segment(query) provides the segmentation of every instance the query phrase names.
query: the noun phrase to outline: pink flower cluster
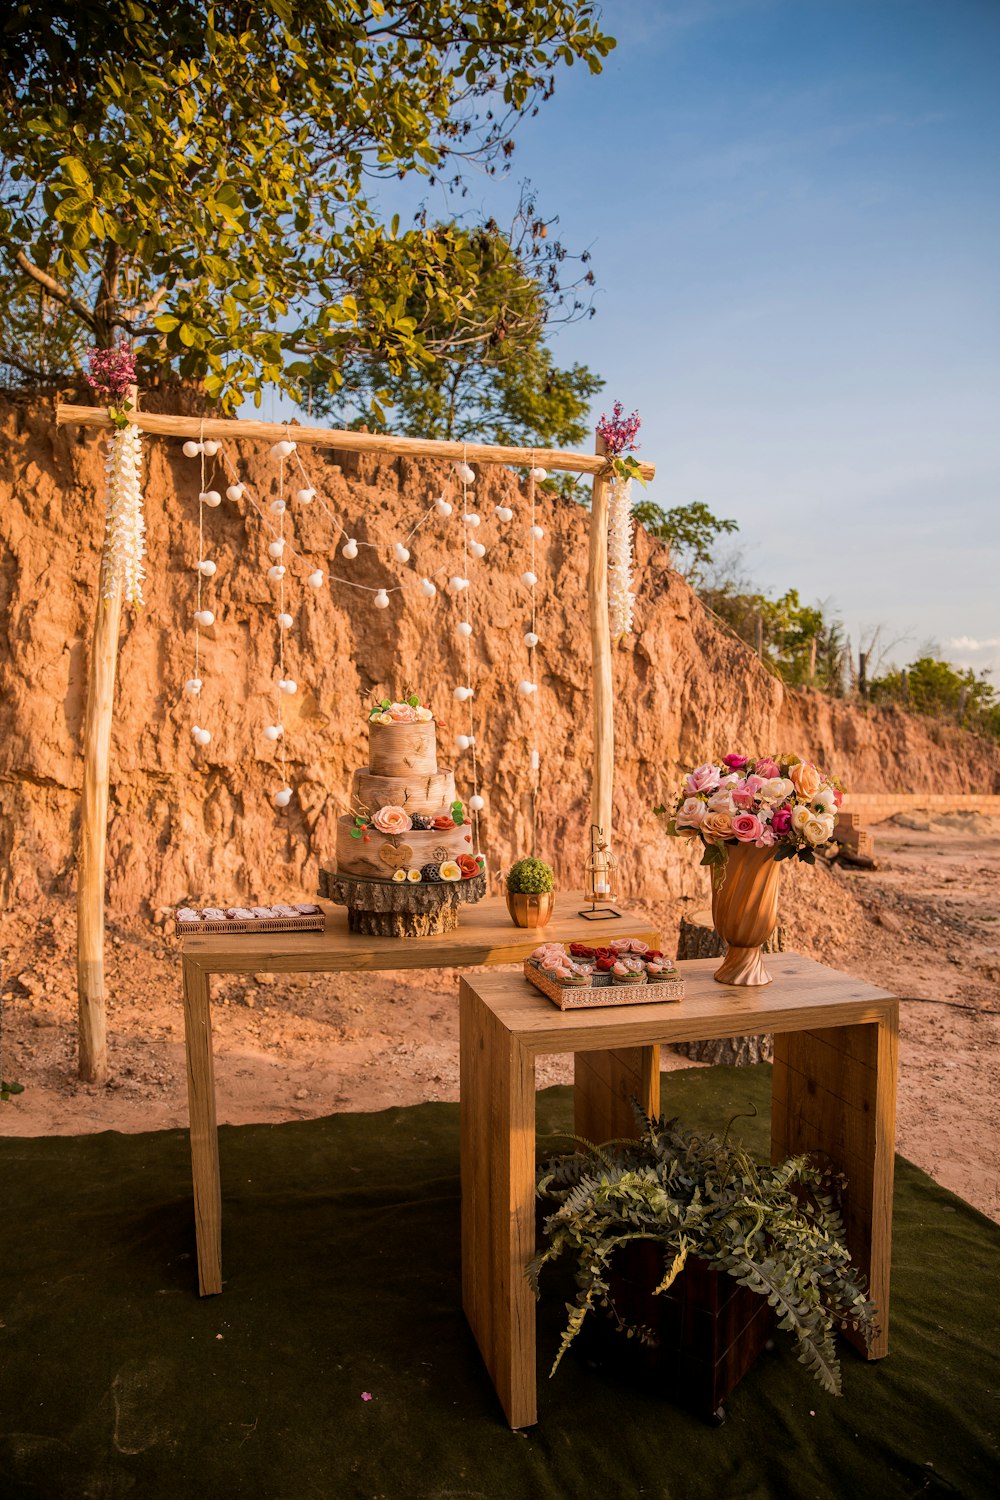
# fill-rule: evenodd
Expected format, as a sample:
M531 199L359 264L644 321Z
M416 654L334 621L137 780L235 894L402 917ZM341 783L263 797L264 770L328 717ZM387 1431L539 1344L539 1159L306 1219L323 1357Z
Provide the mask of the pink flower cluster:
M607 453L610 457L619 457L626 452L639 451L635 440L641 424L638 411L634 411L629 418L624 418L622 402L615 401L611 418L602 413L600 420L597 425L597 433L603 439Z
M744 843L767 849L779 844L790 846L788 852L807 854L833 837L837 809L842 802L842 792L835 782L812 764L793 757L762 756L754 759L736 753L723 756L719 763L702 764L688 774L668 829L669 833L700 838L707 845Z
M117 404L124 400L130 386L135 384L137 379L135 361L124 339L116 349L94 349L88 352L89 372L86 378L96 395Z

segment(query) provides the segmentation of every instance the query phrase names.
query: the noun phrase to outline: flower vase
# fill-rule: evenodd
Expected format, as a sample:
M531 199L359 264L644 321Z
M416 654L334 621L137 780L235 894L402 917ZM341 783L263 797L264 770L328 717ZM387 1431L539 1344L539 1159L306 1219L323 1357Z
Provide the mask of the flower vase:
M712 913L715 930L727 945L727 954L714 976L716 982L736 986L758 986L770 983L771 979L764 966L762 947L777 926L780 865L776 863L773 848L758 848L750 843L726 846L727 861L712 868Z

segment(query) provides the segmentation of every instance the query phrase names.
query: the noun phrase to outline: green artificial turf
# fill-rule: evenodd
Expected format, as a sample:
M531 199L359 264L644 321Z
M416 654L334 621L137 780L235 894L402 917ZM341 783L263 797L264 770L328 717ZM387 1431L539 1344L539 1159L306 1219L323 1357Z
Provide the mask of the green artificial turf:
M830 1398L812 1381L781 1334L730 1399L725 1426L712 1427L572 1356L547 1379L564 1311L557 1293L541 1304L538 1426L520 1435L508 1430L460 1308L458 1106L429 1105L299 1123L221 1129L226 1292L206 1301L196 1296L188 1152L185 1133L0 1140L0 1495L5 1500L188 1500L195 1496L271 1500L551 1500L644 1496L670 1500L722 1500L993 1496L1000 1491L997 1457L997 1270L1000 1229L903 1160L897 1162L890 1357L872 1366L844 1349L844 1398ZM769 1068L692 1070L664 1076L665 1108L696 1127L722 1127L730 1115L755 1103L760 1115L737 1126L749 1144L766 1150ZM552 1088L539 1097L539 1134L569 1127L570 1091Z

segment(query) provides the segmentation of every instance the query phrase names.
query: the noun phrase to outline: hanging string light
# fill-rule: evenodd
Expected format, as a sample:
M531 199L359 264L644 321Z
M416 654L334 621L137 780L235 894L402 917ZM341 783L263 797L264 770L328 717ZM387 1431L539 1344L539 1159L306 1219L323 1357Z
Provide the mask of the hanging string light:
M205 556L204 515L208 496L216 492L208 491L206 462L207 448L205 442L184 444L184 451L189 457L200 457L200 477L198 499L198 537L197 560L195 564L196 582L196 606L193 614L194 630L194 672L185 684L185 689L190 697L199 701L203 686L200 656L200 631L214 624L214 612L204 607L204 589L206 581L216 574L216 564ZM190 730L192 739L197 746L204 748L211 742L211 731L197 723L193 723Z
M278 518L278 535L268 546L268 556L278 560L269 570L269 577L277 573L277 610L276 615L277 635L278 679L276 685L276 711L274 724L268 727L279 730L275 738L281 771L281 785L273 795L273 802L278 809L288 807L293 794L288 782L283 715L283 699L298 693L296 680L286 676L285 659L285 644L286 628L282 623L288 616L285 607L285 567L281 561L286 549L285 524L287 507L285 500L285 462L296 450L295 442L283 439L271 447L271 454L278 461L278 496L271 508Z
M472 656L472 592L470 574L470 555L482 557L486 548L473 552L474 543L469 536L479 528L482 520L478 513L470 509L469 489L475 482L475 474L463 455L463 461L454 468L462 487L463 539L463 578L451 580L456 593L463 605L463 616L457 627L459 636L465 643L466 682L454 690L454 696L459 703L468 702L467 732L456 739L457 747L471 751L471 765L472 793L467 804L473 815L474 849L479 847L479 815L485 805L484 798L479 794Z

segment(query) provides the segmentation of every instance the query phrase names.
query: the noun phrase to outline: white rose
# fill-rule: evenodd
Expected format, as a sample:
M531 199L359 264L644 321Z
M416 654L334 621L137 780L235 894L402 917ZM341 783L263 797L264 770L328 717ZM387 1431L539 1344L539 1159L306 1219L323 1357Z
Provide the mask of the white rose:
M811 846L815 847L825 842L829 839L832 829L828 825L825 817L818 818L810 816L802 831L805 839Z
M787 778L781 776L767 779L759 791L760 798L769 803L776 804L780 803L787 799L794 791L792 782Z
M706 805L697 797L687 797L675 820L675 827L680 828L698 828L705 817Z
M834 789L830 786L824 788L810 800L810 807L817 816L833 813L836 806Z
M724 812L731 816L735 814L736 810L732 795L728 788L721 787L714 793L707 803L707 810L714 812Z
M803 834L807 823L814 819L808 804L798 803L793 810L791 817L791 829L798 834Z

